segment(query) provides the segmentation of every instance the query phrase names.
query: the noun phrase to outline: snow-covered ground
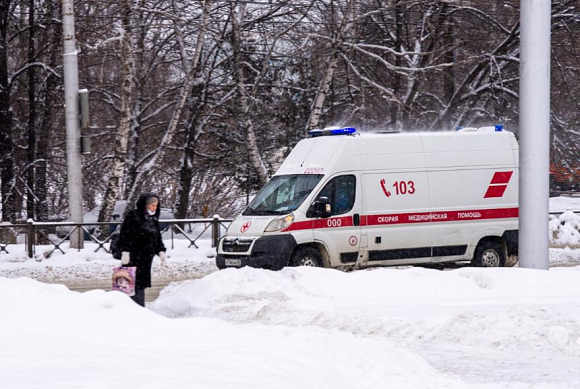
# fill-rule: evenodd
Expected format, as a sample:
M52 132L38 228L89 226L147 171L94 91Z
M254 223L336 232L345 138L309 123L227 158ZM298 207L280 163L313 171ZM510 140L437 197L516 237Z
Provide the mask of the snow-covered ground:
M441 271L419 268L384 268L349 272L312 268L288 268L278 272L248 268L217 271L209 239L198 240L199 249L188 248L189 241L176 240L165 268L154 262L153 277L177 280L161 291L160 297L143 309L121 293L100 290L78 293L54 282L70 285L82 280L108 279L117 261L91 243L81 251L66 249L44 259L45 248L37 248L38 257L28 260L23 245L8 245L9 254L0 253L0 388L14 389L43 388L298 388L460 388L559 389L580 388L580 247L578 215L567 213L550 220L550 271L509 268L489 269L469 268Z
M28 258L24 245L8 245L9 254L0 253L0 277L14 278L25 277L48 283L60 283L75 287L88 283L97 283L100 287L111 279L111 269L120 263L101 249L95 253L96 244L87 242L84 249L80 251L68 248L68 244L63 244L65 255L56 250L48 259L43 257L42 252L52 248L39 246L35 258ZM215 248L211 248L211 241L207 239L201 239L196 242L200 249L188 246L190 242L183 240L175 240L173 250L169 240L165 241L169 256L166 266L161 266L157 257L154 258L152 273L153 280L178 280L198 278L202 277L218 270L215 264ZM576 245L569 246L556 244L550 250L550 267L580 265L580 246Z
M570 210L571 211L580 212L580 196L578 197L558 196L560 197L553 197L549 199L549 208L550 212L562 212Z
M69 291L65 286L41 283L27 278L0 278L0 375L3 388L218 388L486 388L579 388L580 376L580 267L562 267L544 271L515 268L486 269L470 268L442 271L417 268L346 272L314 268L288 268L278 272L246 268L215 272L201 279L176 283L164 289L158 300L143 309L121 293L98 290L82 293Z
M53 252L49 258L45 258L43 253L52 250L52 247L37 246L35 258L28 258L24 244L12 245L7 247L10 254L0 253L0 276L12 278L19 277L27 277L44 282L54 282L75 285L98 280L110 280L112 267L119 266L120 261L115 259L101 248L95 252L98 245L91 242L85 242L85 248L81 250L70 249L67 242L62 245L65 255L58 251ZM167 266L161 266L158 257L154 257L152 275L154 279L188 279L201 277L217 270L215 263L215 248L211 248L211 241L207 239L201 239L195 242L200 248L189 247L189 241L185 240L175 239L173 249L170 240L164 241L168 249Z

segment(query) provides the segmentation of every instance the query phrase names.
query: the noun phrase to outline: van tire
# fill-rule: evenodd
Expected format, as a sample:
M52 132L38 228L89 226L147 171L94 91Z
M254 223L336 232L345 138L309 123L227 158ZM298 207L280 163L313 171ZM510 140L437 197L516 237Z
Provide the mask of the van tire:
M292 256L290 263L291 266L298 266L321 267L322 265L322 257L318 251L314 248L310 247L299 247Z
M491 241L485 241L487 242L480 243L476 249L472 264L478 267L499 267L504 266L505 262L505 252L504 248L501 244Z

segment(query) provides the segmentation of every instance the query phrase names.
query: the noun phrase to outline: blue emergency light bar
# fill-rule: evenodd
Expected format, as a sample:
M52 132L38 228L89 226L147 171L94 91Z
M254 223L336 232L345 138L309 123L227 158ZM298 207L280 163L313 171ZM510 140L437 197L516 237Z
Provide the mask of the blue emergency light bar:
M346 127L342 128L336 127L328 127L330 128L320 129L315 129L308 132L308 135L311 137L325 136L334 135L345 135L352 134L356 132L356 129L352 127Z

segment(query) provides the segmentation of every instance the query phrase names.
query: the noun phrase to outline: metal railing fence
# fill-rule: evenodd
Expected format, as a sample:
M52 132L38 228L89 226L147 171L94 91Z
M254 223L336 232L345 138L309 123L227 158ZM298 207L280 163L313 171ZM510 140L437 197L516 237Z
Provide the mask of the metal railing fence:
M8 246L17 244L17 237L24 234L27 253L30 258L34 257L37 245L53 245L52 250L44 253L47 258L57 249L64 254L63 250L60 246L69 239L74 232L79 233L82 241L92 241L98 245L95 252L101 249L110 254L109 247L105 246L120 228L122 222L118 221L106 222L78 223L70 222L37 222L30 220L24 223L0 223L0 254L9 253ZM212 247L217 247L222 231L226 229L233 219L224 219L217 216L212 218L194 219L175 219L159 220L163 232L170 230L172 248L174 248L174 237L179 234L189 241L189 247L199 248L195 242L211 227L211 233ZM187 231L187 226L191 227L192 224L204 224L202 231L192 238ZM108 231L89 227L98 227L101 226L108 226ZM550 212L550 215L559 216L564 212ZM61 235L56 234L59 227ZM580 211L573 210L577 215Z
M97 244L96 252L101 249L110 254L109 246L104 246L110 242L113 235L119 231L122 221L81 223L67 222L36 222L31 219L24 223L0 223L0 254L9 253L8 249L10 245L17 245L18 236L25 235L25 244L28 257L33 258L38 245L53 245L52 250L43 253L45 257L49 257L54 251L58 250L64 254L63 250L60 246L70 238L74 233L78 233L81 240L86 241L91 241ZM171 234L171 247L174 248L174 238L179 234L189 241L189 247L200 248L195 242L211 228L211 235L212 247L217 247L222 231L227 228L232 219L224 219L217 216L212 218L194 219L168 219L159 221L163 233L169 230ZM193 231L190 225L193 225L202 224L201 232L196 231L194 237L190 236Z

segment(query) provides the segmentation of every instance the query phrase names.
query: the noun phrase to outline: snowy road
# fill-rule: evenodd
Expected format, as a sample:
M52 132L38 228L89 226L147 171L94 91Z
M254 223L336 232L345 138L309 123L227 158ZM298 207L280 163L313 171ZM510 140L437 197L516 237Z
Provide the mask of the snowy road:
M151 302L157 299L162 289L171 283L180 282L200 278L208 274L204 272L200 272L196 274L189 274L185 277L169 278L156 278L152 280L152 287L146 290L146 302ZM98 290L111 291L111 279L101 279L99 280L88 280L82 283L64 283L70 290L78 292L87 292L93 290Z
M458 376L467 383L477 384L490 383L523 383L531 386L540 383L545 383L554 387L566 386L572 384L571 388L580 388L580 377L579 358L564 356L553 351L521 352L509 350L500 351L496 350L485 350L475 347L458 347L439 342L431 343L424 342L417 345L410 345L410 349L423 357L428 363L441 372Z

